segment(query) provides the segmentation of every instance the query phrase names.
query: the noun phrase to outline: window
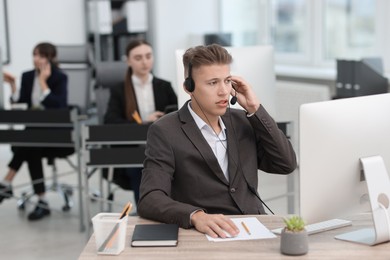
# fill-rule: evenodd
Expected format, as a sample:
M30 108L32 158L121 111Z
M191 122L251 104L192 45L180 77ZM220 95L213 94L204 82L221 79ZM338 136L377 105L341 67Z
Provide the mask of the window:
M307 47L307 43L305 42L307 30L306 19L305 19L307 15L305 5L305 0L276 0L271 2L271 8L272 16L271 29L272 41L276 51L280 53L304 53L304 51Z
M221 31L232 35L232 46L247 46L267 43L266 42L268 28L267 23L268 20L266 12L267 8L267 1L257 0L220 0L221 24Z
M285 64L292 64L305 67L322 67L335 68L335 59L360 59L364 57L382 57L385 65L390 62L390 37L388 24L390 24L390 1L386 0L252 0L248 1L230 0L220 0L221 8L221 30L232 32L233 46L241 46L257 44L272 44L275 48L276 63L280 65Z
M325 14L324 19L324 59L348 58L349 59L359 59L366 56L378 55L379 50L376 47L376 14L376 6L375 1L369 0L326 0L324 3L324 10Z

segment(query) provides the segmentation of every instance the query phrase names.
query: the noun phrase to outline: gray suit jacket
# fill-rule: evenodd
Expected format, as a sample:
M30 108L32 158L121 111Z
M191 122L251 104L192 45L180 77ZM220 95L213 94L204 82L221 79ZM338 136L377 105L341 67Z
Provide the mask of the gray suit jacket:
M230 108L222 118L226 127L227 136L228 168L230 182L227 181L212 150L199 129L189 111L186 103L179 111L166 115L149 127L147 141L146 156L140 190L140 199L137 209L139 216L167 223L176 223L185 228L191 227L190 214L196 210L203 209L208 213L235 214L265 214L263 206L257 195L258 177L258 169L271 173L286 174L291 173L297 166L295 153L290 143L274 121L261 105L258 111L249 119L244 111Z

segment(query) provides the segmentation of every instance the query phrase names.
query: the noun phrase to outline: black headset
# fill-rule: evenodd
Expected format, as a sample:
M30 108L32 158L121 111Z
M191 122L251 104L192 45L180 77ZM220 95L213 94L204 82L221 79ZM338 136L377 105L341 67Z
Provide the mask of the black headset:
M195 83L192 77L192 64L193 63L189 62L188 67L188 77L185 79L184 84L185 87L188 92L193 92L195 89Z

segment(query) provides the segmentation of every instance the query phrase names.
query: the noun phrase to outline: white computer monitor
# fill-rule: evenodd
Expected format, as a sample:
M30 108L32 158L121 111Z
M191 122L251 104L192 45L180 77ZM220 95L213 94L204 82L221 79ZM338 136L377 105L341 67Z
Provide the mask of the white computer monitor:
M233 56L233 62L231 66L231 74L241 76L251 85L262 104L272 116L275 116L276 107L275 102L276 88L275 83L274 60L274 50L272 46L268 45L262 45L258 46L234 47L226 47L227 51ZM176 60L178 104L179 108L191 97L183 90L184 75L184 69L182 59L185 50L176 50ZM234 107L239 107L237 103Z
M383 159L388 172L390 167L390 94L382 94L361 97L341 99L301 105L299 123L299 164L300 214L309 224L333 218L338 218L361 211L370 211L366 182L361 180L362 173L359 158L380 155Z

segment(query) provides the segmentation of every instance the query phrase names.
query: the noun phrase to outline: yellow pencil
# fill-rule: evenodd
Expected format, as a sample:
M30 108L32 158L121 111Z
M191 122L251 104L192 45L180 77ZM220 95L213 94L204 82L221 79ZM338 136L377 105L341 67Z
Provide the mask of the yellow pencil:
M138 124L142 124L142 121L140 116L138 112L135 110L132 115L133 118Z
M249 235L251 235L251 233L249 229L245 223L243 222L241 222L242 225L248 234Z

